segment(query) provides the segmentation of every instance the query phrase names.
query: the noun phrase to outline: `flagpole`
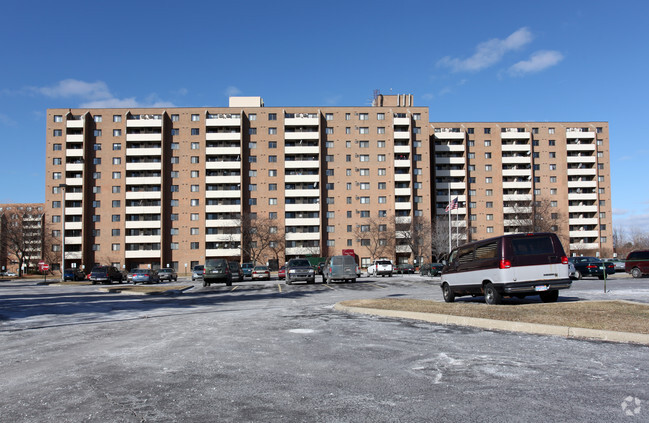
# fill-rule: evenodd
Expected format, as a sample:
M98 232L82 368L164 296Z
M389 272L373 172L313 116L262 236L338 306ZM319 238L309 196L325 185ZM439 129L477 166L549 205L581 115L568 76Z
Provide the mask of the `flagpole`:
M451 190L450 183L449 181L448 192L448 204L449 212L448 216L449 224L449 232L448 236L449 240L449 255L452 249L452 229L451 225L452 213L452 207L450 206L451 202Z

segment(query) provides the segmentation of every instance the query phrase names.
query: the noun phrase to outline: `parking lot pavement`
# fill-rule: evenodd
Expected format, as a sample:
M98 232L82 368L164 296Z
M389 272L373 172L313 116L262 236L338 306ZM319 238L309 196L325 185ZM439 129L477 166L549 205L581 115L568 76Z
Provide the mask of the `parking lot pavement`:
M59 421L134 422L150 421L289 422L343 422L445 421L449 422L648 421L649 369L646 365L647 347L443 326L406 320L350 315L333 311L333 304L344 299L392 297L435 299L441 297L433 280L410 275L390 278L363 278L356 283L283 285L273 281L196 288L180 296L134 297L99 292L92 286L42 286L22 282L0 283L0 363L2 367L0 411L2 421L21 422ZM637 399L641 405L631 420L626 411ZM588 280L577 291L589 292Z

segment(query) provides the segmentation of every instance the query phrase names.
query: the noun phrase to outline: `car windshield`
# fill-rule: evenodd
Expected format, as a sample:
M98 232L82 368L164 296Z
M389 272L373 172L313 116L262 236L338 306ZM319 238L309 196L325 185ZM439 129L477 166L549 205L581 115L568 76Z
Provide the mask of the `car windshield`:
M310 264L308 260L303 260L298 259L296 260L291 260L290 265L290 266L299 267L310 267Z
M161 269L160 268L159 273L170 273L174 271L171 269Z
M137 269L132 273L137 274L145 274L149 273L149 270L145 269Z
M256 271L264 271L268 270L268 267L266 266L257 266L253 269Z

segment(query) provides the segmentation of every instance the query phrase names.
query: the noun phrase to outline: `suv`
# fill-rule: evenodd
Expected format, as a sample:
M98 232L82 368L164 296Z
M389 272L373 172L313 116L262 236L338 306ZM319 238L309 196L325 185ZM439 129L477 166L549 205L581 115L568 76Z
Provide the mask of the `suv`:
M391 277L393 273L393 264L391 260L385 259L381 259L377 260L374 260L373 264L368 267L368 276L377 276L379 275L383 277L387 275Z
M649 250L640 250L629 253L625 262L625 271L630 274L635 278L640 278L645 274L649 274Z
M539 295L543 302L557 302L559 290L569 288L572 282L569 277L568 259L558 238L554 232L506 235L465 244L452 250L442 272L441 286L443 297L446 302L453 302L456 296L473 295L484 295L486 304L500 304L503 296L515 296L521 299L528 295Z
M203 286L205 287L209 286L213 283L225 283L227 287L232 285L232 276L228 261L225 259L208 259L205 264L205 268L203 278Z
M90 274L89 279L93 284L99 283L111 283L115 281L122 283L123 279L123 275L118 269L113 266L97 266L92 269Z
M308 283L315 283L315 271L307 259L297 258L289 260L289 261L286 267L286 284L290 286L293 282L300 281L305 281Z
M176 272L174 268L162 268L158 270L159 280L161 281L165 280L170 281L177 281L178 277Z
M232 280L240 281L244 281L244 274L242 269L239 263L231 261L232 262L229 262L230 271L232 276Z

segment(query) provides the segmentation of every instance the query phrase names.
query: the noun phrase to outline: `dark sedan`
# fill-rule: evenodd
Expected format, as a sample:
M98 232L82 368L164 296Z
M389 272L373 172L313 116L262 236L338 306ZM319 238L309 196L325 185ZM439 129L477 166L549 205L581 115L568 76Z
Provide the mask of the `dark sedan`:
M600 279L604 279L605 275L615 274L615 267L613 263L608 262L604 263L599 258L593 257L570 257L569 262L573 263L575 270L573 278L576 279L582 279L582 277L597 277Z

